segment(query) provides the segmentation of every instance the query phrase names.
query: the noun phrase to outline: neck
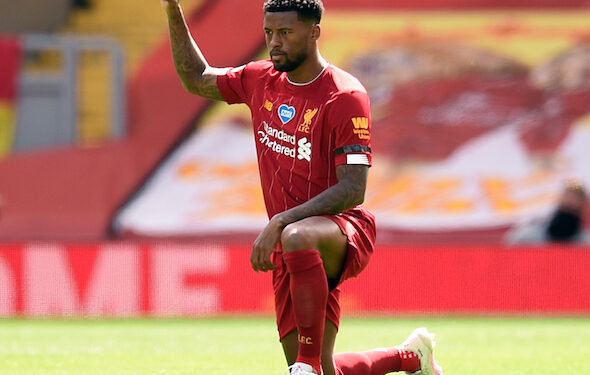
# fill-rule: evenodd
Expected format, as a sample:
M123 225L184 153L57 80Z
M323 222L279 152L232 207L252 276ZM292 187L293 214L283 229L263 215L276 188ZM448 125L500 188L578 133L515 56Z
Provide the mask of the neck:
M288 80L294 83L307 83L317 78L317 77L325 68L328 64L319 53L315 53L317 54L311 55L299 66L295 69L287 73Z

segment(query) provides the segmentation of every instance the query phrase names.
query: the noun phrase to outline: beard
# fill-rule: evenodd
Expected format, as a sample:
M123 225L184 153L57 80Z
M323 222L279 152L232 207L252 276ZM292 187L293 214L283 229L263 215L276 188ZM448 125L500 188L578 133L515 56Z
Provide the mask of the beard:
M568 242L574 240L575 236L578 235L581 229L581 219L579 215L571 212L561 210L557 210L553 215L546 230L546 233L550 240L560 242Z
M280 63L274 60L272 60L275 70L282 72L290 72L294 70L300 66L307 57L307 55L303 53L299 53L293 58L289 58L287 54L281 55L283 57L284 61Z

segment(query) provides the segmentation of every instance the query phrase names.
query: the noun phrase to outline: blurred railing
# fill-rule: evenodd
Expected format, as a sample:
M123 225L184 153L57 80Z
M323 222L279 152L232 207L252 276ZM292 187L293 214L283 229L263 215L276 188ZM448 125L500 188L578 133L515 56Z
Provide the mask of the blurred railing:
M81 68L85 60L105 60L110 74L98 77L90 77L89 80L106 87L101 94L89 99L108 107L108 115L104 120L108 139L117 139L124 136L126 129L124 56L121 47L114 40L104 37L61 36L40 34L27 34L22 37L25 60L20 78L16 133L13 148L14 152L77 143L82 139L80 124L83 120L84 91L81 87L82 79Z

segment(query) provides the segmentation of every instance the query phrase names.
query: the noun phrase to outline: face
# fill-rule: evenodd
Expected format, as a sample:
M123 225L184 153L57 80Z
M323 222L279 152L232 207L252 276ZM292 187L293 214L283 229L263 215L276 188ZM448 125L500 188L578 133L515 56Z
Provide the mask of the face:
M285 72L289 72L300 66L307 58L314 45L319 30L318 26L309 21L299 21L297 12L293 11L287 12L266 12L264 16L264 28L266 39L266 43L270 56L276 70Z

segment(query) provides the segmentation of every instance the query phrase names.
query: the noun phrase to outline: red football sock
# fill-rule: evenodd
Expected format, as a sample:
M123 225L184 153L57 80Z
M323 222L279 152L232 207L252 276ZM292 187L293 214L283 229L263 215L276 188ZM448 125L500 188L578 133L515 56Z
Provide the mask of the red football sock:
M383 375L392 372L402 371L413 372L420 370L420 361L415 353L395 348L377 349L371 351L355 353L344 353L336 354L334 358L336 369L338 375Z
M317 250L298 250L283 254L287 270L290 275L290 292L293 304L298 333L299 347L297 362L302 362L311 365L317 372L321 374L321 354L326 314L327 299L329 291L325 272L320 254Z

